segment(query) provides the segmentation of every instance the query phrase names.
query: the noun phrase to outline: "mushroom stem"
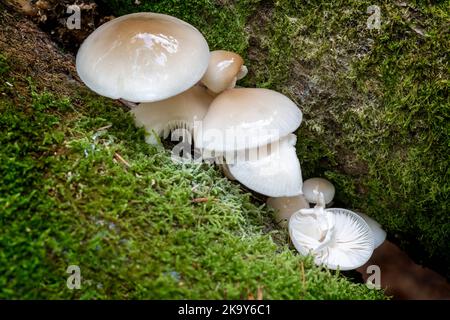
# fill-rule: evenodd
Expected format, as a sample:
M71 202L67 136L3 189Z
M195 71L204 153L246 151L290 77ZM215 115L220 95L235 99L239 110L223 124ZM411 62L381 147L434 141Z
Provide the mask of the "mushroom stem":
M133 102L123 99L119 99L119 102L126 106L127 107L132 110L133 109L137 107L138 105L138 103Z
M279 225L283 227L287 227L288 222L291 216L295 213L304 208L309 208L309 204L306 200L302 194L297 196L289 197L271 197L267 199L267 205L275 210L275 214L274 216L275 220Z

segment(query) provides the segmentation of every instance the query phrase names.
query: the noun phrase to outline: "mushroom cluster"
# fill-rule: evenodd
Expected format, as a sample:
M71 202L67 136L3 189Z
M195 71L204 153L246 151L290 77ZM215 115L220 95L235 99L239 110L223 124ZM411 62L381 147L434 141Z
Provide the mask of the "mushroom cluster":
M254 88L236 88L236 82L246 76L248 71L241 56L235 53L223 50L210 51L208 44L202 34L193 26L172 16L147 12L126 15L107 22L94 31L81 45L76 58L77 71L81 79L90 89L103 96L129 102L136 125L144 127L147 133L146 141L153 145L159 137L167 138L174 129L183 129L188 131L194 139L194 147L202 153L203 159L207 158L220 165L224 173L229 179L238 181L248 188L269 198L267 204L277 210L276 221L289 227L290 235L296 249L302 254L313 254L317 263L326 265L330 268L350 269L359 267L369 259L375 246L382 243L386 235L377 223L370 218L344 209L325 209L325 204L331 203L335 192L334 186L325 179L315 178L303 182L300 164L296 152L296 132L302 121L302 113L296 104L286 96L273 90ZM310 203L317 205L310 210Z
M282 226L287 226L292 243L299 253L303 255L313 255L316 265L324 265L331 269L349 270L358 268L366 263L372 255L373 251L383 243L386 238L386 233L376 221L364 214L340 208L326 208L326 205L332 205L335 192L335 188L331 182L322 178L312 178L304 181L303 186L303 194L293 197L271 198L267 199L267 205L275 209L276 213L276 221ZM314 208L310 208L310 204L315 204Z

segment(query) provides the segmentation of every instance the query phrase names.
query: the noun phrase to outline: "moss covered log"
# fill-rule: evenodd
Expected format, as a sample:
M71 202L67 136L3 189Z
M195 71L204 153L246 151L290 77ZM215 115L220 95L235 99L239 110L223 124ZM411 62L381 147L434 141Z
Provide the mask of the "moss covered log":
M137 299L188 299L213 298L246 299L261 297L268 299L385 299L383 293L352 282L341 274L316 267L309 258L302 258L289 246L287 234L274 226L271 212L256 198L222 176L217 168L206 165L185 165L173 163L169 153L146 144L143 131L136 128L128 112L115 102L96 95L76 81L72 56L64 54L40 31L29 21L0 10L0 177L0 299L22 298ZM69 290L66 285L68 265L78 265L81 270L81 290Z
M71 58L49 49L42 33L25 36L32 46L23 48L22 35L17 37L16 49L10 43L14 34L11 28L19 24L25 31L34 27L3 12L2 21L0 72L0 129L2 133L0 171L3 181L0 191L0 247L0 298L22 297L35 298L249 298L262 290L265 298L383 298L381 293L350 282L344 277L314 267L309 260L300 258L287 244L287 234L273 225L271 213L258 198L244 192L238 184L227 181L216 169L206 166L182 166L172 163L169 155L145 145L142 132L135 128L126 112L113 102L97 97L76 83ZM401 1L335 1L331 2L270 0L174 0L152 1L96 1L102 11L116 16L136 11L151 11L169 14L187 21L203 32L212 49L234 50L244 56L250 73L239 85L269 88L282 92L298 103L304 114L304 121L298 132L297 148L304 177L324 176L337 186L336 205L367 213L380 222L391 240L397 243L418 262L450 276L450 229L449 206L450 176L450 102L448 97L450 36L449 1ZM85 288L80 291L66 290L67 264L81 265ZM380 7L381 29L369 29L367 8L374 4ZM30 55L37 50L44 53L40 58L20 56L21 50ZM208 201L196 203L199 197Z

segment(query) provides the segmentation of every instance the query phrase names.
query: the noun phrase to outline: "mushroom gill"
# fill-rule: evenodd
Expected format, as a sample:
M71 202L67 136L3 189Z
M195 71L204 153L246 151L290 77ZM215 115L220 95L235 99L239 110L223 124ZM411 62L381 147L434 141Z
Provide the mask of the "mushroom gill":
M292 242L299 253L306 256L312 254L317 265L324 265L331 269L349 270L358 268L366 263L370 258L374 249L374 237L370 227L363 219L355 213L349 210L336 208L328 209L324 209L324 201L323 194L319 193L321 198L313 209L302 209L298 212L292 215L289 222L289 231Z
M179 128L188 130L192 134L196 121L201 121L205 115L213 98L207 93L205 88L199 86L195 86L190 89L180 94L165 100L149 103L141 103L130 111L134 116L136 125L144 127L148 134L147 139L147 143L154 144L154 139L152 133L164 138L167 138L172 130Z

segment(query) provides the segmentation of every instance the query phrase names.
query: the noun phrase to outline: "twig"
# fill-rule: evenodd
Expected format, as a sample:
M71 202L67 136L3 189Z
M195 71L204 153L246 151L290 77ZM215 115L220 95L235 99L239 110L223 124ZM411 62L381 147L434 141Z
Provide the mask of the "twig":
M210 201L208 200L210 199L205 197L203 198L196 198L191 201L194 203L202 203Z
M112 124L111 124L104 126L97 129L96 131L101 131L106 130L112 127Z
M131 166L121 155L116 152L114 155L116 159L123 163L126 167L130 168Z

